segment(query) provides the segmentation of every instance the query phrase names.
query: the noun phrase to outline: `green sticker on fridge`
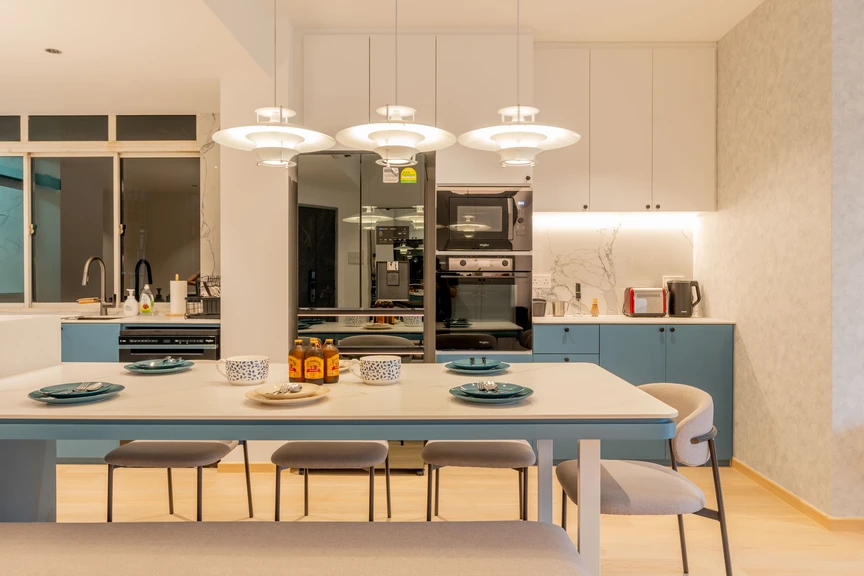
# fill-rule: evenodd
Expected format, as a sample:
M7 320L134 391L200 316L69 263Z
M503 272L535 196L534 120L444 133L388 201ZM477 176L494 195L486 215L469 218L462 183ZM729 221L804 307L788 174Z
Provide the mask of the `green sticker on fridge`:
M417 184L417 174L415 168L407 167L401 170L400 179L400 183L405 184Z

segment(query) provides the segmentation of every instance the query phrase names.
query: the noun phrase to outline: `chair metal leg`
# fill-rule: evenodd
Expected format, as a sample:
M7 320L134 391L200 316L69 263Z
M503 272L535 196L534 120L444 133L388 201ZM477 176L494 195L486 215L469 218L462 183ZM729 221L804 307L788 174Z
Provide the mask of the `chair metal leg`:
M529 468L525 467L522 476L522 483L523 481L522 490L523 495L522 504L522 520L527 521L528 519L528 478Z
M309 484L309 469L304 469L304 516L309 516L309 498L308 494Z
M108 475L107 498L107 522L113 522L113 477L115 466L110 464L108 466Z
M523 473L524 469L520 468L516 470L518 471L519 496L519 519L524 521L523 512L523 503L524 499L523 488Z
M167 471L168 487L169 509L169 514L172 515L174 514L174 503L173 484L172 469L168 467Z
M275 483L275 507L274 520L279 523L280 520L280 514L281 492L281 474L282 468L278 465L276 466Z
M567 531L567 519L568 497L566 493L562 488L562 502L561 525L563 530Z
M390 469L389 462L389 455L385 460L385 478L386 488L387 510L387 517L388 519L392 518L391 501Z
M369 471L369 522L374 522L374 497L375 487L374 483L375 471L375 466L370 466Z
M203 511L203 467L199 466L197 469L197 500L196 521L200 522L202 521Z
M712 469L716 496L718 507L718 519L720 524L725 566L726 576L733 576L730 550L724 501L722 493L721 481L714 440L713 438L708 440L709 447L712 464Z
M439 516L440 488L440 467L435 469L435 507L434 514L436 517Z
M248 448L247 442L244 440L240 442L243 447L246 486L249 517L253 518L254 516L252 494L250 470Z
M689 566L684 527L683 515L678 515L678 525L682 558L683 573L688 574L689 572ZM671 464L673 471L678 471L677 461L674 452L673 440L669 439L669 444L671 459Z
M427 509L426 518L427 522L431 522L432 514L432 500L433 478L433 467L430 463L427 466Z

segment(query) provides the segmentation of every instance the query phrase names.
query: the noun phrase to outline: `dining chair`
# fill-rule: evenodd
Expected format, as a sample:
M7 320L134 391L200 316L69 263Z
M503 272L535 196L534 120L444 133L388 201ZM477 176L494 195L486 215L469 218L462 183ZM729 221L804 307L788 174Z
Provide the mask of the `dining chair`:
M271 457L271 462L276 466L275 521L280 521L281 496L281 471L286 468L295 468L302 471L304 476L304 517L309 515L309 478L311 470L336 470L369 469L369 522L374 522L374 489L375 467L384 462L387 505L387 519L391 518L391 501L389 455L389 443L385 441L289 441L276 450Z
M104 459L108 467L107 522L113 522L113 482L115 468L166 468L168 482L169 514L174 514L173 484L172 468L197 468L197 506L196 521L202 521L203 489L202 485L203 467L219 462L239 445L243 446L248 512L250 518L254 517L247 441L243 440L237 441L140 441L136 440L123 445L109 452Z
M713 424L713 398L707 393L694 387L681 384L657 383L641 385L640 389L678 410L675 438L669 440L671 452L671 469L654 463L637 461L601 460L601 514L618 515L677 515L684 574L689 572L683 515L692 514L719 521L726 574L732 576L732 569L724 502L714 439L718 433ZM717 503L717 510L706 508L706 497L698 486L678 472L678 463L688 466L702 466L710 460ZM571 460L557 465L556 474L563 489L562 506L562 527L566 530L567 499L578 502L578 460Z
M514 469L519 473L519 519L527 521L528 468L535 463L536 457L532 446L526 440L491 440L455 441L428 441L421 453L421 458L427 466L427 521L431 521L433 513L432 502L433 480L433 471L435 476L434 483L435 502L434 507L434 515L439 516L440 488L440 469L444 467L469 467L473 468Z

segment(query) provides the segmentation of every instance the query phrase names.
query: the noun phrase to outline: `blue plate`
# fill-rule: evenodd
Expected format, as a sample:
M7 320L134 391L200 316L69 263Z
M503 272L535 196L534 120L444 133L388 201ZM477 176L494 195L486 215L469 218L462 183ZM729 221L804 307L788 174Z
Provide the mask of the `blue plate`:
M468 370L482 370L495 368L502 362L495 359L487 358L485 365L480 358L475 358L474 364L472 364L470 359L465 359L453 361L452 364L461 369Z
M65 398L93 396L106 393L111 390L112 384L108 383L104 383L100 389L91 391L84 390L80 391L75 390L78 386L85 382L73 382L43 387L38 391L45 395ZM98 381L88 382L90 384L94 384Z
M458 367L452 362L445 364L445 367L452 372L459 374L477 377L478 376L494 376L505 372L510 367L509 363L501 362L492 368L479 369L463 369Z
M149 375L158 375L171 374L185 371L194 366L194 362L186 361L180 365L175 365L165 368L154 368L142 369L137 367L133 364L123 366L126 370L136 374Z
M484 398L503 398L515 396L523 391L524 387L510 383L496 382L498 388L495 392L479 390L476 382L472 382L460 386L459 389L463 393L473 397Z
M101 394L81 397L67 397L60 398L46 395L39 391L34 391L28 394L28 397L36 401L51 404L80 404L100 402L106 400L115 396L126 387L121 385L111 384L111 389Z
M179 366L190 362L181 358L178 358L171 361L166 361L165 359L157 360L144 360L132 363L131 365L140 369L162 369Z
M500 405L513 404L519 402L531 396L534 392L531 388L524 387L523 391L513 396L502 398L489 397L487 398L473 397L461 391L459 387L449 389L449 393L457 399L472 403Z

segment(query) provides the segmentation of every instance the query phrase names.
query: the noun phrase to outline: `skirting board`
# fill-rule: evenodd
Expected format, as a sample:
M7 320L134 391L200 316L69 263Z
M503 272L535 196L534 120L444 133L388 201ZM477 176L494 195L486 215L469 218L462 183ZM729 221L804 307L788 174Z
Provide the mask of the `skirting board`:
M853 517L849 518L840 518L830 516L781 486L736 458L732 458L730 466L755 483L791 506L823 527L831 531L864 532L864 518Z

